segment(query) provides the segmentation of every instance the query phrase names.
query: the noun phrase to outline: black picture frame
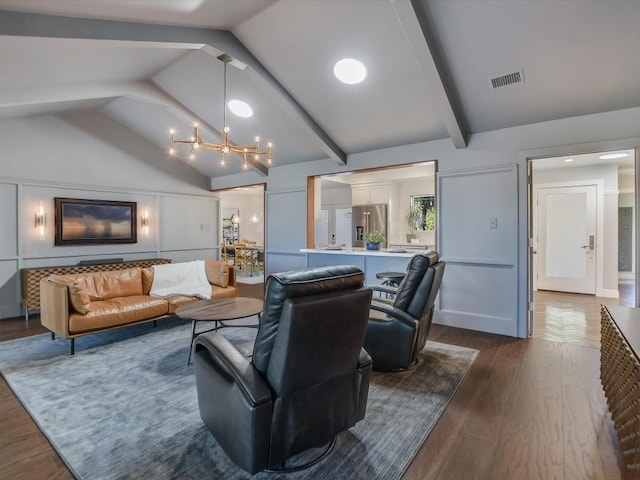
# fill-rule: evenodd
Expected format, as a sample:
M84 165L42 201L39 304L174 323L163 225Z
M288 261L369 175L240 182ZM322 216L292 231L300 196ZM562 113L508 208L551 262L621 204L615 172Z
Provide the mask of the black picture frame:
M76 245L111 244L137 243L137 202L110 201L54 197L55 207L55 246Z

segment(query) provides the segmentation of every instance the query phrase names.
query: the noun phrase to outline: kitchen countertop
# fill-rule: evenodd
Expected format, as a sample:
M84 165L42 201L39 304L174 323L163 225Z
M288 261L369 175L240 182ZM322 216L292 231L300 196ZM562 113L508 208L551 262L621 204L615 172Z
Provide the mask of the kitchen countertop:
M365 249L367 248L353 247L352 248L334 249L321 248L319 249L302 249L299 251L303 253L318 254L347 255L373 256L394 257L403 257L408 258L413 256L417 251L396 252L388 251L391 249L369 250Z

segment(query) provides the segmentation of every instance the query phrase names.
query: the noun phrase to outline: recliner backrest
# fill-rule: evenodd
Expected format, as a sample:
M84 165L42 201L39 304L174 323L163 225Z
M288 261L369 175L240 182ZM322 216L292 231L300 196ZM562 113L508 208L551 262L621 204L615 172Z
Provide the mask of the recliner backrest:
M399 286L393 305L397 308L406 312L415 318L419 319L428 314L432 308L441 283L444 270L444 262L439 262L439 256L434 250L413 256L408 263L405 276Z
M364 287L359 288L287 299L284 304L276 338L266 374L269 384L278 397L313 386L326 383L341 377L352 377L359 358L365 335L371 298L371 290Z
M342 291L350 291L362 289L364 282L364 274L360 269L354 266L343 266L316 267L270 275L266 281L264 306L254 347L252 362L257 370L266 375L269 369L272 354L280 328L293 329L294 336L302 335L305 331L299 332L292 323L295 313L305 305L312 305L314 301L323 302L323 295L332 294L331 297L341 298L338 294ZM294 301L300 297L314 297L302 302ZM310 322L299 315L300 321L307 323ZM329 305L320 303L315 306L322 305L327 308ZM305 315L310 314L311 310L306 310ZM308 326L310 333L314 327ZM370 290L365 289L370 297ZM281 324L283 317L286 321ZM339 336L340 331L334 333Z

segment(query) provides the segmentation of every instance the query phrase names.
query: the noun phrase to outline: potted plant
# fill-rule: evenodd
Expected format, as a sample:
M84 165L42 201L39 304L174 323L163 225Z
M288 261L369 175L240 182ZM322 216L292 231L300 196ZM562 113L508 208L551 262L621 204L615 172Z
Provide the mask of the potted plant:
M366 250L379 250L380 244L386 241L386 237L383 232L379 231L373 231L365 233L364 238L366 245Z
M415 205L406 211L404 218L410 229L410 233L406 234L407 242L411 243L411 240L416 238L415 230L417 230L422 219L422 207L419 205Z

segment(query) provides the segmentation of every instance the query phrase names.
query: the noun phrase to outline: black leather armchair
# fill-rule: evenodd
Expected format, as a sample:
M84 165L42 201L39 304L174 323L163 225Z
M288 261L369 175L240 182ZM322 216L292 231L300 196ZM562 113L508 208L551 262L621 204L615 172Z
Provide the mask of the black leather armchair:
M370 287L375 291L395 293L394 301L373 298L364 346L373 359L373 369L381 371L394 371L407 369L415 364L418 352L425 346L432 320L435 300L441 283L446 263L440 261L437 252L427 252L413 256L409 261L404 278L397 289L378 286Z
M287 272L269 276L266 283L264 308L252 354L251 360L219 333L213 332L200 335L195 341L195 369L200 416L226 453L236 464L252 474L262 470L287 470L286 460L300 452L330 443L336 434L349 428L364 417L371 371L371 359L362 348L372 295L370 288L363 286L364 274L354 266L332 266Z

